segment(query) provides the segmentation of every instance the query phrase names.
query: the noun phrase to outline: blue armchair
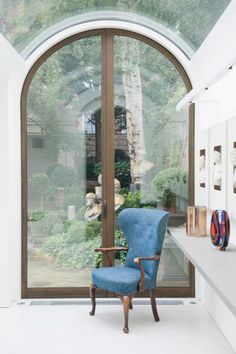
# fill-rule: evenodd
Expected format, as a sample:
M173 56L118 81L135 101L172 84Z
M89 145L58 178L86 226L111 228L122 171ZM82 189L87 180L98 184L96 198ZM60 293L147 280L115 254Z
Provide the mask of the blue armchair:
M168 213L164 211L151 209L144 209L129 208L122 210L118 217L118 225L123 232L127 240L128 248L122 247L99 248L94 251L106 253L108 261L109 267L104 267L93 270L92 275L92 283L90 287L90 295L92 303L92 310L89 315L94 315L96 306L95 295L96 288L101 288L116 293L123 303L125 322L123 330L125 333L129 333L128 320L129 309L132 309L132 299L136 293L146 289L150 290L151 305L155 321L159 321L159 318L156 305L155 292L157 274L162 248L168 220ZM108 253L122 250L128 250L124 267L112 267L112 263Z

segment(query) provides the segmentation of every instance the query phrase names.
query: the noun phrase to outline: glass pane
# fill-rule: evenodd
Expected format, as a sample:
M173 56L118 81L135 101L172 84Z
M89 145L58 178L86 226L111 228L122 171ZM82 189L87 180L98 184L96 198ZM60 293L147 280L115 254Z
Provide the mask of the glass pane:
M36 0L32 1L20 0L0 0L0 31L18 51L22 51L32 40L38 36L37 44L42 42L42 38L48 38L51 33L56 33L58 30L80 22L89 21L104 18L113 18L120 19L121 15L118 11L116 14L113 10L124 11L127 18L132 22L136 22L142 24L146 22L146 26L154 28L157 32L162 33L186 51L185 47L192 47L191 53L200 46L223 12L231 0L211 0L203 1L183 0L179 1L167 0L151 0L147 1L141 0L54 0ZM110 10L103 14L97 10Z
M41 65L34 76L29 89L27 105L28 199L28 287L71 287L88 286L90 282L91 270L100 260L94 253L94 248L99 247L101 243L101 205L94 192L98 184L96 170L101 166L101 128L101 40L99 36L82 39L67 45L56 52Z
M185 212L188 201L188 112L176 112L176 104L185 92L185 87L179 73L171 62L154 48L138 40L122 36L115 36L115 178L115 203L116 215L124 208L132 207L141 208L160 208L170 211L170 224L183 224L185 220ZM165 242L158 277L158 286L188 286L188 263L184 256L167 235ZM118 229L115 236L118 244L124 240Z

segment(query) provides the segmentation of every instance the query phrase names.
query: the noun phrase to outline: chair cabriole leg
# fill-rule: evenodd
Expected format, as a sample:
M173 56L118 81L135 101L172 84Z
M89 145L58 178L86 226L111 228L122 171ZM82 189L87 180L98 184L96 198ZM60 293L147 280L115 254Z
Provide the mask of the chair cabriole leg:
M96 290L96 286L93 282L90 286L90 296L92 304L92 309L89 314L92 316L95 314L96 305L95 292Z
M128 318L129 312L131 301L131 297L129 296L123 296L123 304L124 312L125 322L124 327L123 329L124 333L128 333L129 332L128 323Z
M155 321L159 321L160 320L159 317L156 304L155 290L153 288L150 292L150 297L152 310Z

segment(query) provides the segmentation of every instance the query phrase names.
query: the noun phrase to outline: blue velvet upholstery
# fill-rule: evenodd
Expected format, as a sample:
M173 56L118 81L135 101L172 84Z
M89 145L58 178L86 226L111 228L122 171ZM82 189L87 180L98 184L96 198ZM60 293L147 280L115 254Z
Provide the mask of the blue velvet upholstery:
M130 295L136 293L140 279L140 273L139 266L133 262L135 257L150 256L161 253L168 220L168 214L167 212L155 209L146 209L126 208L118 215L118 223L120 228L123 232L127 240L129 249L127 255L126 262L124 267L105 267L94 270L92 274L92 281L97 287L123 295ZM156 279L159 261L143 261L145 273L145 282L144 287L147 289L152 289L156 287Z
M138 284L140 280L140 271L134 268L128 267L103 267L93 271L93 283L95 283L98 288L107 289L105 290L109 291L124 295L131 294L135 294L137 291ZM152 288L152 278L147 274L145 274L145 288Z

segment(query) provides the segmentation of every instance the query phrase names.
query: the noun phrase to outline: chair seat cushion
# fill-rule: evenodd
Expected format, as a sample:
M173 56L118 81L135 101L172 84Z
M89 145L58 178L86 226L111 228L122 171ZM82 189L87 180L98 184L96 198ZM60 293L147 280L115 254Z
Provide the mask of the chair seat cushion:
M123 295L135 294L137 291L138 284L140 280L140 271L134 268L128 267L104 267L93 270L92 275L92 282L99 288L100 288ZM144 288L149 289L155 287L152 279L149 275L145 273L145 281Z

